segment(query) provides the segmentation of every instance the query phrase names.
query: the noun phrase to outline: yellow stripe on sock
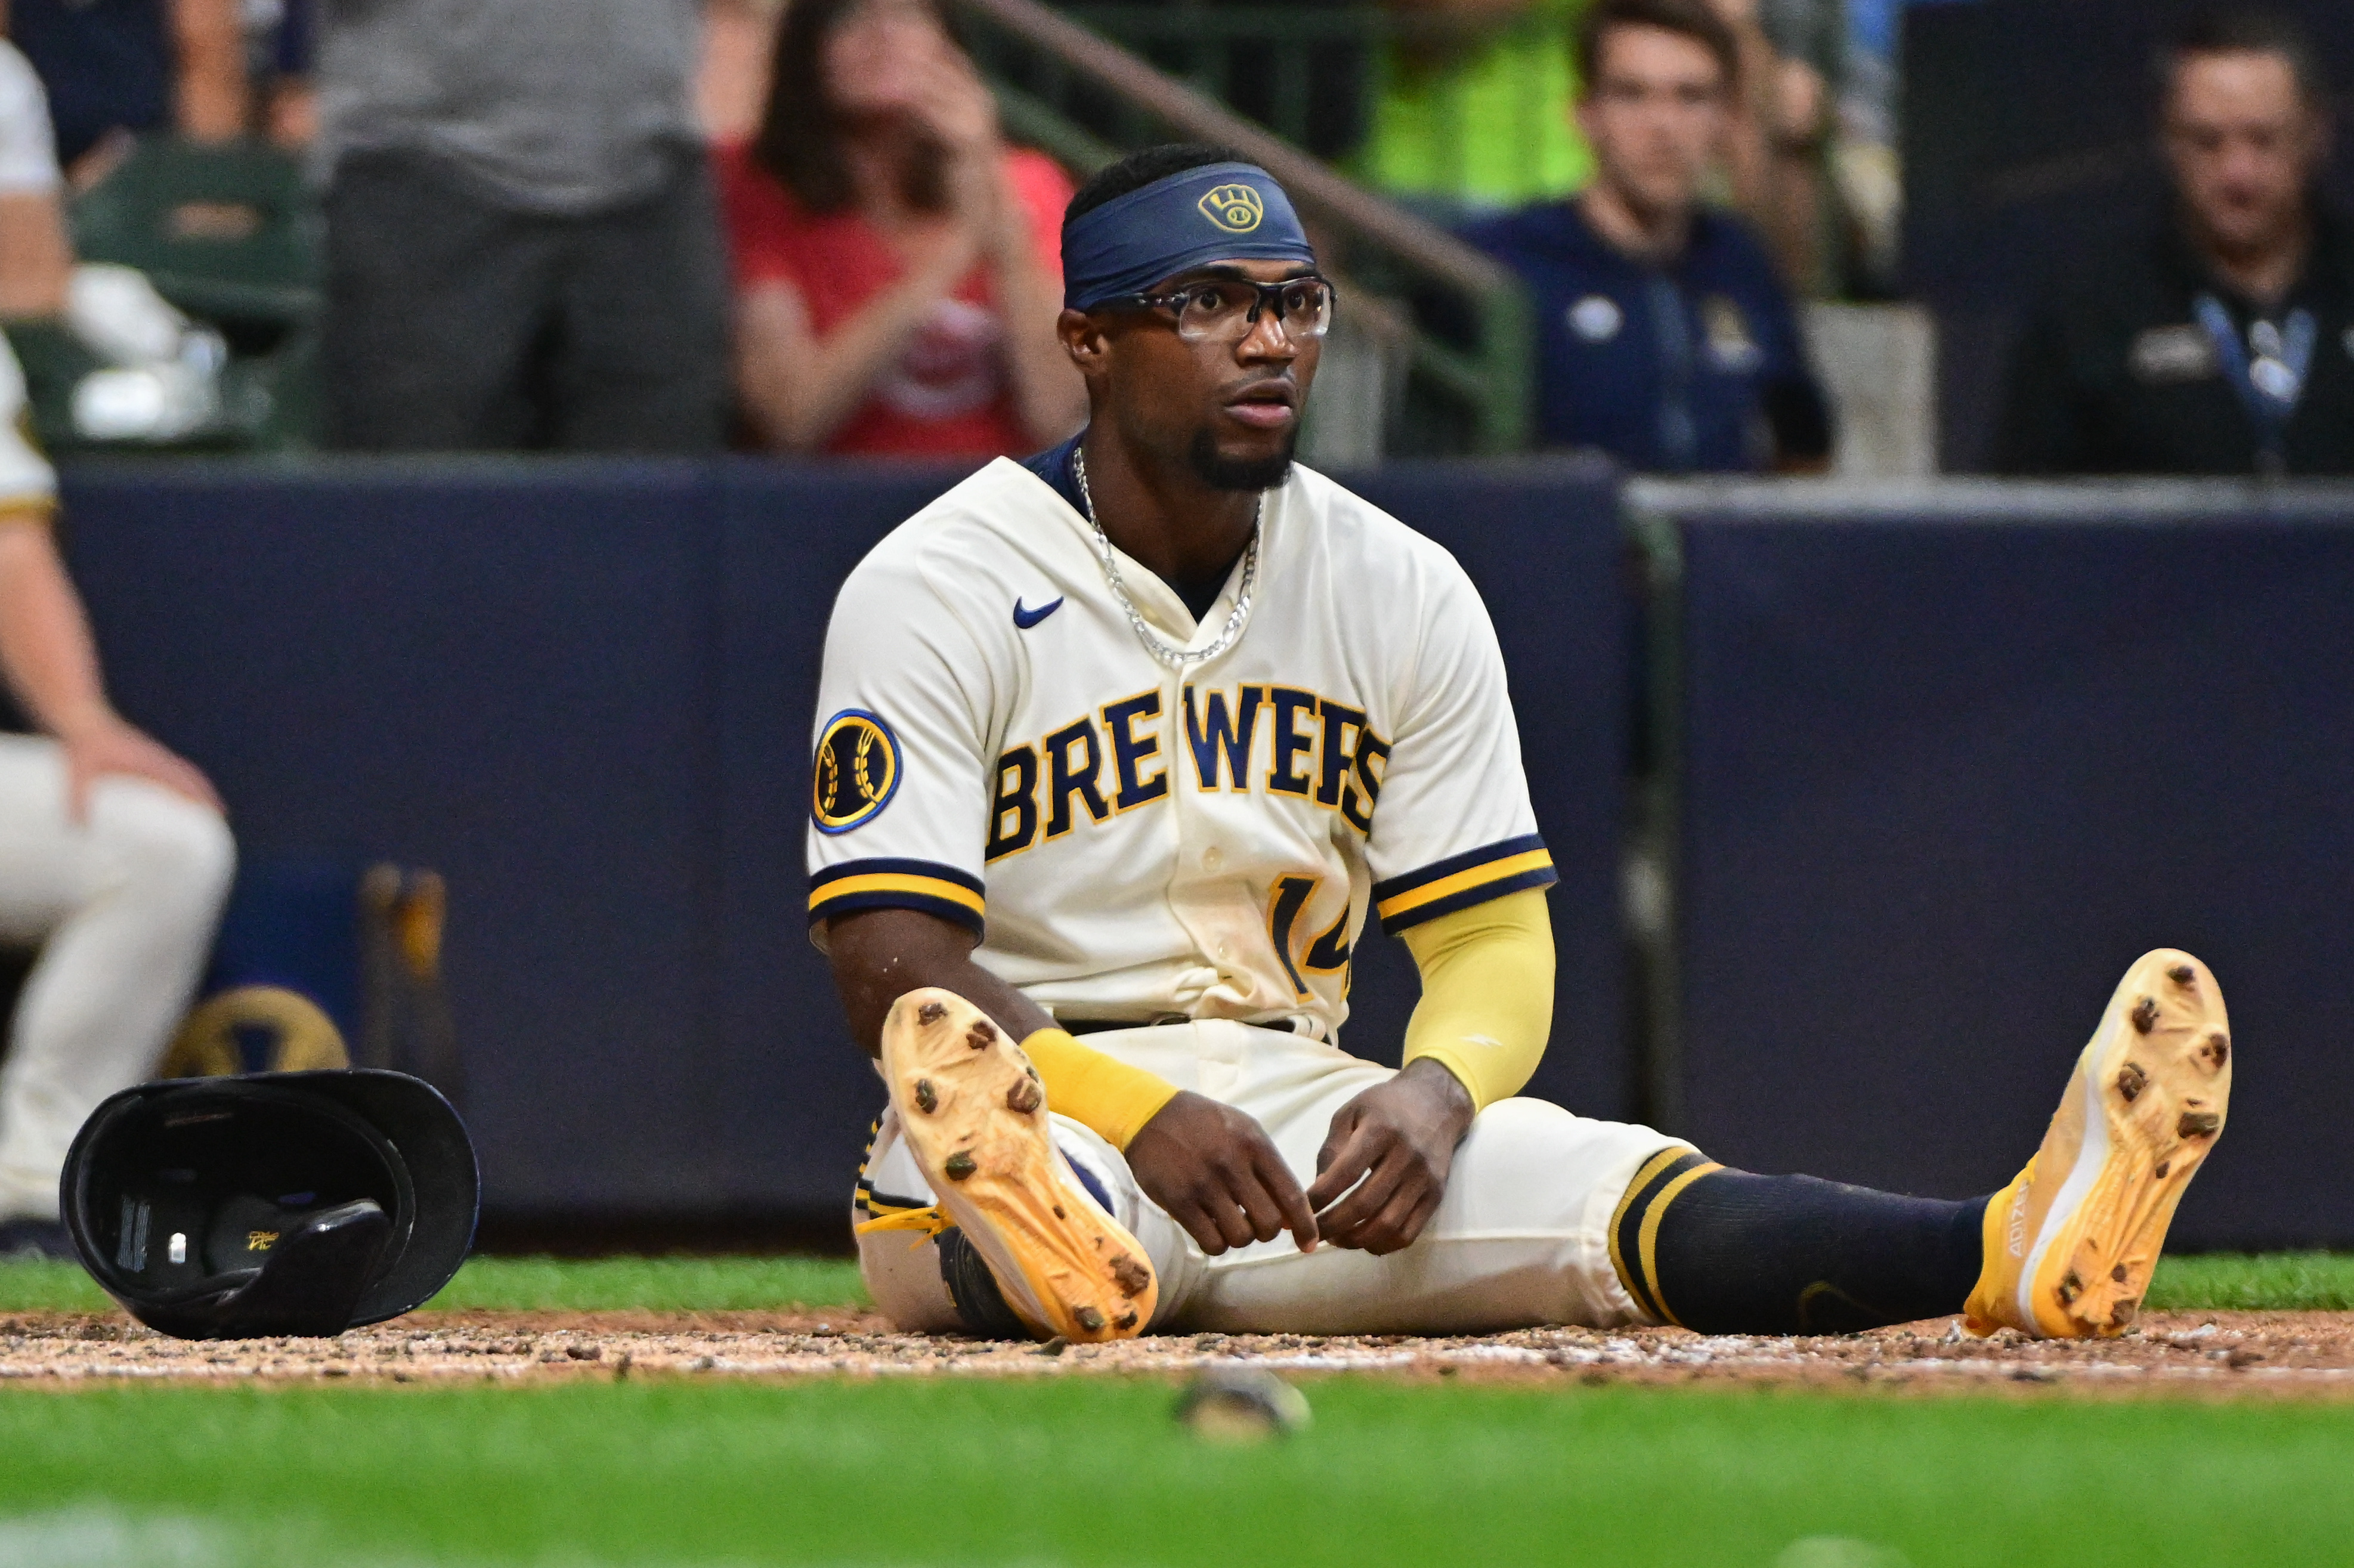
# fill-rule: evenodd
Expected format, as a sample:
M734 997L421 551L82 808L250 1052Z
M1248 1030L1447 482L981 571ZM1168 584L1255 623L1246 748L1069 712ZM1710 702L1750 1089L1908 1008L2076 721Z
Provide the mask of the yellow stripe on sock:
M1647 1160L1628 1184L1609 1223L1606 1234L1610 1257L1617 1276L1644 1310L1656 1311L1649 1281L1631 1273L1619 1241L1626 1217L1640 1193L1670 1166L1685 1156L1695 1152L1687 1146L1671 1145Z
M1683 1327L1666 1302L1656 1275L1656 1250L1658 1232L1669 1204L1687 1187L1702 1176L1724 1169L1720 1163L1708 1162L1686 1171L1669 1183L1647 1207L1639 1233L1638 1246L1641 1267L1646 1277L1652 1282L1654 1301L1661 1317L1673 1326Z

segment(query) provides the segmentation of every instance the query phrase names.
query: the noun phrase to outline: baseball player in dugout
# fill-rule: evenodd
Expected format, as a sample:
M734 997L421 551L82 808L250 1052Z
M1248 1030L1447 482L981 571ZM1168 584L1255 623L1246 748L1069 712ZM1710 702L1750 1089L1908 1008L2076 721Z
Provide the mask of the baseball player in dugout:
M1675 1139L1519 1096L1547 1044L1556 980L1545 890L1555 879L1529 800L1499 645L1475 587L1447 552L1290 458L1336 299L1283 189L1229 151L1181 145L1143 151L1102 171L1074 196L1064 224L1063 344L1087 384L1092 421L1078 438L1027 461L996 461L889 535L849 577L832 616L816 735L810 913L860 1044L877 1056L889 1093L854 1200L864 1275L879 1308L905 1329L1096 1341L1153 1330L1465 1333L1548 1324L1678 1323L1702 1331L1833 1332L1966 1310L1972 1327L2060 1337L2117 1333L2134 1318L2179 1197L2221 1128L2232 1073L2224 1007L2212 975L2185 953L2153 951L2129 969L2068 1082L2041 1149L2002 1192L1953 1202L1723 1168ZM1423 988L1403 1041L1346 1038L1351 948L1371 918L1411 949Z
M0 675L37 734L15 733L0 702L0 947L39 949L16 1002L0 1082L0 1252L74 1256L59 1220L59 1175L74 1135L99 1103L152 1074L197 980L234 869L234 845L215 791L200 771L118 715L106 696L90 630L53 537L54 473L22 434L25 387L15 357L0 342Z

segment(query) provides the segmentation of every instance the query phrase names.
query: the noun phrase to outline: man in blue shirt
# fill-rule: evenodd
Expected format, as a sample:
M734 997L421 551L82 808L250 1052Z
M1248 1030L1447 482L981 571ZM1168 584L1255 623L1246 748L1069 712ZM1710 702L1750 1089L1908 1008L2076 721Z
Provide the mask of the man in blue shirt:
M1797 471L1824 467L1831 447L1829 416L1797 331L1788 295L1758 238L1736 218L1702 205L1698 192L1726 136L1739 62L1735 38L1706 0L1600 0L1586 15L1576 43L1585 93L1576 113L1596 154L1596 179L1574 200L1540 204L1468 228L1464 238L1512 268L1530 289L1539 331L1536 428L1541 445L1599 447L1635 470L1662 473Z

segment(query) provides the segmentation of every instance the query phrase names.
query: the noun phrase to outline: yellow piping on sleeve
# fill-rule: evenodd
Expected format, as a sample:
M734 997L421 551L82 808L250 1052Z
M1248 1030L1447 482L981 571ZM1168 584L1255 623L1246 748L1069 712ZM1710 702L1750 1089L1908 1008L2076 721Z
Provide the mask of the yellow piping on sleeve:
M1463 891L1532 871L1549 869L1552 864L1549 851L1540 848L1469 868L1383 900L1375 912L1382 920L1388 921L1416 908Z
M1517 1094L1533 1074L1548 1041L1553 1012L1555 959L1544 892L1529 888L1428 920L1401 933L1421 973L1422 995L1407 1025L1403 1059L1435 1058L1464 1083L1479 1109Z

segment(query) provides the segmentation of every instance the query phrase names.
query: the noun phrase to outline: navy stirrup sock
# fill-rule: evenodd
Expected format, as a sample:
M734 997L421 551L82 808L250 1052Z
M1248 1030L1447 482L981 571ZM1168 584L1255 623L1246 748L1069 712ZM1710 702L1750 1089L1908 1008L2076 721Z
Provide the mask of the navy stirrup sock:
M1960 1311L1981 1270L1985 1196L1956 1202L1909 1197L1802 1176L1765 1176L1723 1168L1687 1148L1664 1150L1642 1167L1611 1224L1611 1250L1624 1284L1650 1315L1703 1333L1840 1334Z

